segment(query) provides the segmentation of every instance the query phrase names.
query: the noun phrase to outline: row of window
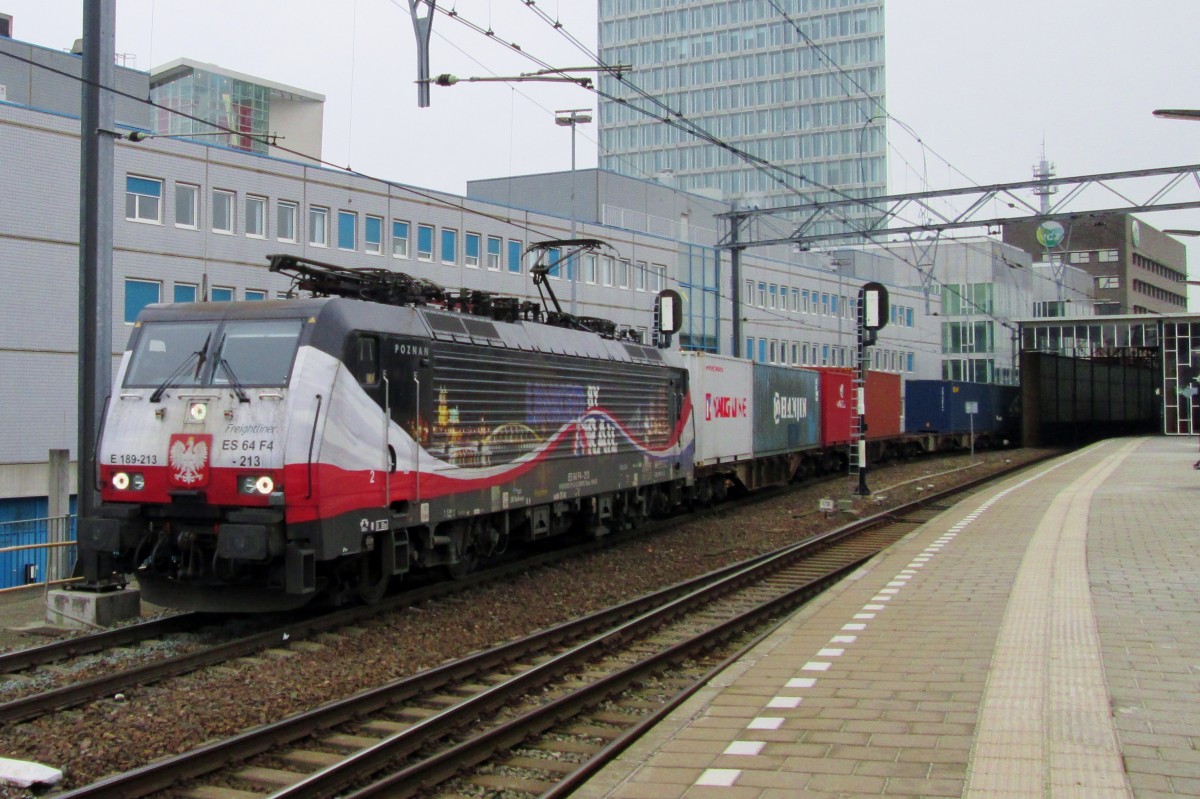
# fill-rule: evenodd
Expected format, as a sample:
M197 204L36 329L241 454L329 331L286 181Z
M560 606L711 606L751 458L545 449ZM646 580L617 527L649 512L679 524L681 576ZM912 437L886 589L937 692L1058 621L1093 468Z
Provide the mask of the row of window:
M141 310L148 305L164 301L164 281L129 277L124 280L124 323L132 324ZM201 287L196 283L176 282L172 285L171 302L181 303L202 301L221 302L229 302L237 299L237 291L235 287L221 286L209 286L207 297L202 296ZM262 289L244 288L240 299L247 301L261 301L268 299L268 292Z
M953 316L961 315L992 314L994 310L994 283L971 283L969 284L946 284L942 287L943 305L942 311L944 315Z
M1184 282L1186 279L1186 274L1177 270L1167 266L1145 256L1135 253L1133 256L1133 262L1136 267L1143 269L1161 277L1166 278L1174 282Z
M746 280L744 304L760 308L855 319L856 298L842 295L769 283ZM890 323L896 326L915 327L915 311L912 307L895 304L889 304Z
M1181 308L1187 308L1187 301L1186 297L1166 290L1154 285L1138 280L1133 280L1133 290L1139 293L1153 298L1159 301L1177 306Z
M974 354L995 352L995 323L990 321L950 321L942 323L942 353L947 354Z
M1068 253L1068 261L1073 264L1090 263L1092 260L1093 253L1096 257L1096 261L1102 263L1119 261L1119 253L1117 249L1101 249L1103 250L1090 251L1086 250L1078 251L1072 251Z
M418 223L414 229L408 220L390 220L390 252L393 257L416 260L515 273L523 272L524 246L523 241L450 228ZM330 219L336 219L333 244L340 250L382 255L385 251L386 220L379 215L361 214L355 211L335 210L323 206L309 205L307 217L307 243L314 247L330 247ZM666 265L588 254L582 258L582 274L586 283L657 292L666 286ZM126 217L129 221L163 224L163 179L128 175L126 189ZM234 236L238 206L236 192L213 188L211 195L211 231ZM199 185L175 182L175 227L199 229ZM246 194L243 198L243 232L248 238L269 238L268 197ZM275 237L279 242L298 243L300 234L298 223L299 203L280 199L275 201ZM575 280L575 259L563 260L561 252L556 247L548 251L549 277Z
M419 223L416 227L416 259L433 263L437 252L441 263L452 265L462 264L472 268L484 265L494 271L521 272L524 245L522 241L491 236L468 232L461 236L458 230ZM383 255L388 224L384 217L310 204L307 210L307 243L311 246ZM210 205L210 228L213 233L236 235L238 209L243 213L242 230L247 237L265 239L271 237L269 225L269 198L246 193L240 206L235 191L212 188ZM164 180L130 175L126 179L126 218L131 221L162 224ZM175 227L200 229L200 187L194 184L175 182ZM275 201L274 239L286 243L299 243L301 235L299 202L280 199ZM393 219L390 224L390 253L397 258L411 258L413 230L410 221Z
M759 338L747 336L745 356L755 362L798 367L842 367L853 366L853 348L844 346ZM871 351L871 368L875 370L912 373L915 368L915 353L873 347Z
M943 359L942 364L942 379L950 381L988 383L997 382L998 376L994 360L989 358L965 359ZM1011 384L1015 382L1006 370L998 370L1004 378L1004 382Z
M883 17L881 9L867 9L789 20L787 24L774 19L758 25L745 24L755 17L739 13L739 3L727 3L613 19L601 19L601 39L606 43L677 37L668 41L685 53L690 52L694 55L734 52L745 49L782 48L790 49L811 39L829 39L877 33L882 30ZM834 57L834 63L843 64L847 60ZM675 42L687 43L690 39L692 47ZM795 26L799 26L802 33L797 33Z

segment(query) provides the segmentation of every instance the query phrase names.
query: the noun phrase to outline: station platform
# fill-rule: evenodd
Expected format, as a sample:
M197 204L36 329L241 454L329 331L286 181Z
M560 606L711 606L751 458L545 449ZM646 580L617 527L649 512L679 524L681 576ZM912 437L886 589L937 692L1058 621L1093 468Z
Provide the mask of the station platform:
M1174 437L1110 439L1024 471L993 488L965 497L796 614L573 795L576 799L705 799L782 799L786 797L974 797L994 799L1200 796L1200 482L1195 439Z

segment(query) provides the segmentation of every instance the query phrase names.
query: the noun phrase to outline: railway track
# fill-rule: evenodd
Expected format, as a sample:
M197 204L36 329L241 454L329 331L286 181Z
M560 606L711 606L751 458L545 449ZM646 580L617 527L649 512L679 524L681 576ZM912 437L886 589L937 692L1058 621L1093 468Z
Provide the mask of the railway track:
M5 701L0 701L0 725L25 721L110 696L134 686L147 686L210 666L280 648L282 641L292 645L422 603L443 599L605 547L614 546L696 520L694 515L659 521L640 529L613 534L602 540L584 542L502 563L460 580L434 583L408 589L377 604L324 612L304 611L259 618L200 613L182 613L0 654L0 683L5 684ZM765 491L744 499L744 503L765 502L780 492ZM726 512L734 506L721 506L715 513Z
M235 799L352 796L468 795L500 790L547 796L565 795L692 692L726 661L815 594L943 509L944 494L935 496L601 612L239 734L60 795L65 798L138 797L169 790L173 796Z

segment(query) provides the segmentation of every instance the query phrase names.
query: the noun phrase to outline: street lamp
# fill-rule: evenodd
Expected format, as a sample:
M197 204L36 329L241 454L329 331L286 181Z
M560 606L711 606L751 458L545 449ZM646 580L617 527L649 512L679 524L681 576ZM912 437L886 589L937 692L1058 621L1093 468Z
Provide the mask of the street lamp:
M1194 120L1200 120L1200 110L1188 109L1161 109L1153 111L1153 115L1160 118L1171 119Z
M571 128L571 168L570 239L576 239L576 212L575 205L576 185L576 141L575 134L577 125L590 123L592 120L591 109L568 109L555 112L555 125ZM575 267L572 262L576 257L572 254L568 255L567 276L570 281L570 311L571 315L576 315L576 280Z

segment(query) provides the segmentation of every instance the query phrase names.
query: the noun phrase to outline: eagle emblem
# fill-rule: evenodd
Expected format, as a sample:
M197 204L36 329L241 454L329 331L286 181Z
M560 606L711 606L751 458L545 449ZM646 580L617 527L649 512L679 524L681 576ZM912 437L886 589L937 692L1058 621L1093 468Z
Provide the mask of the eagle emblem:
M207 468L211 449L211 434L175 434L171 436L169 447L169 461L171 481L176 487L193 488L207 484L208 478Z

